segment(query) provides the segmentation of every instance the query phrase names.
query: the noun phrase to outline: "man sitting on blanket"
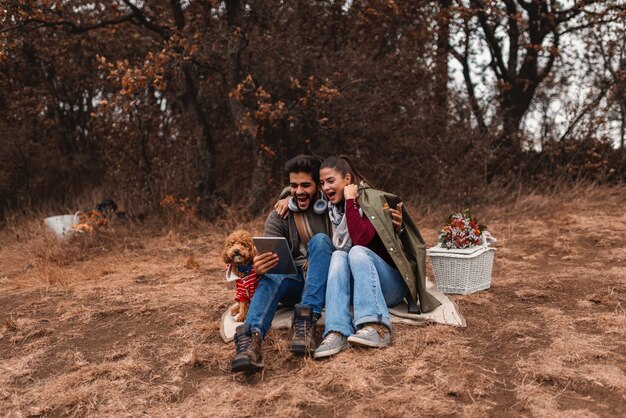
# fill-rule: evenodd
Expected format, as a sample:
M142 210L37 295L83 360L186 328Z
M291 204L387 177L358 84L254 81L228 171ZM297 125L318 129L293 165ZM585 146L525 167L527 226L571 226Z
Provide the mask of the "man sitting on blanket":
M259 285L251 302L245 322L237 327L235 335L236 352L231 363L231 371L236 372L255 372L263 367L261 345L274 317L279 302L289 305L295 305L294 320L294 333L290 350L296 354L312 354L317 346L316 324L321 315L324 305L328 272L333 247L330 237L330 227L325 207L319 187L319 169L321 160L312 156L300 155L286 162L285 169L288 174L291 197L288 216L284 219L273 210L266 220L264 235L271 237L285 237L289 243L298 271L296 275L268 274L266 273L278 264L278 256L273 253L258 254L254 259L254 269L260 278Z

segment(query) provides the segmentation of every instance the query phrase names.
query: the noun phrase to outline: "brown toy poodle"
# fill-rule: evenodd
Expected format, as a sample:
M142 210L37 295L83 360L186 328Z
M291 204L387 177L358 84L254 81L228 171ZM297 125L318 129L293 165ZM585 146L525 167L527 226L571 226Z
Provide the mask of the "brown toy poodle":
M235 319L238 322L244 322L249 308L250 302L258 285L258 279L254 270L253 263L254 256L256 255L252 237L249 232L242 230L236 230L226 238L223 254L223 260L228 265L226 275L226 281L235 281L236 285L236 295L235 300L239 303L231 311L231 315L238 315Z

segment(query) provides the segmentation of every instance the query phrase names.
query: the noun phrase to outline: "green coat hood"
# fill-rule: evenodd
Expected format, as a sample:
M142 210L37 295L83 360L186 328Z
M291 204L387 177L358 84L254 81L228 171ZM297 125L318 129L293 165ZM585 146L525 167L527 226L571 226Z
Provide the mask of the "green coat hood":
M430 312L442 303L426 290L425 278L426 268L425 258L426 254L425 242L419 230L404 207L402 213L404 231L399 235L395 233L389 208L394 208L402 201L398 196L371 188L365 183L361 181L357 201L365 214L371 222L401 274L410 292L411 298L420 308L421 312Z

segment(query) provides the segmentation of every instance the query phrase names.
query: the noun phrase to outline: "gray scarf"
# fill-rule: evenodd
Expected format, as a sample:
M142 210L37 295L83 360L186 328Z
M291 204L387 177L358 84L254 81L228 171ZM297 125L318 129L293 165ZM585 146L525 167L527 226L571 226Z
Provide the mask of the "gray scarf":
M329 216L332 224L333 232L332 241L335 248L337 250L348 252L353 245L348 230L345 214L345 201L337 206L329 202ZM363 212L361 208L359 208L360 216L363 216Z

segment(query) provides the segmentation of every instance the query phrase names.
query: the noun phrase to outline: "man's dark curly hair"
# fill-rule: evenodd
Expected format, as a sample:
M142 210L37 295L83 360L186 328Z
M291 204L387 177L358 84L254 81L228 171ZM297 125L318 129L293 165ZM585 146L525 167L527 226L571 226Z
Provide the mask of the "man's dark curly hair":
M294 173L302 172L310 174L315 184L319 184L319 172L322 159L318 157L314 156L301 154L289 160L285 164L285 170L287 174Z

